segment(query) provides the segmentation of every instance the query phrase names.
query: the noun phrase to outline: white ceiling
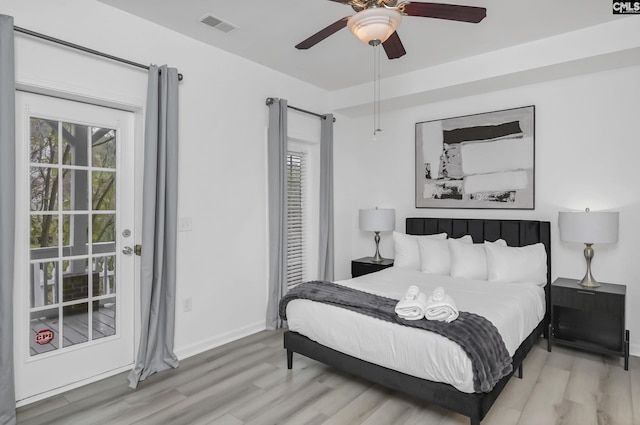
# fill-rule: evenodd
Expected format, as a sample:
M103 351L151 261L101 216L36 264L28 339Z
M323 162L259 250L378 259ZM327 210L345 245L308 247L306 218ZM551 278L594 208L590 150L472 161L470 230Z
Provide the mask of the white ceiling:
M341 18L354 13L351 7L327 0L135 0L98 0L104 3L232 53L331 91L361 84L373 78L373 49L361 42L345 28L308 50L296 50L294 46L319 30ZM381 77L386 78L447 62L596 25L615 19L609 0L447 0L452 4L462 4L487 8L487 17L478 24L472 24L425 18L405 16L398 31L407 53L404 57L389 61L382 50ZM227 35L199 22L208 13L239 27Z

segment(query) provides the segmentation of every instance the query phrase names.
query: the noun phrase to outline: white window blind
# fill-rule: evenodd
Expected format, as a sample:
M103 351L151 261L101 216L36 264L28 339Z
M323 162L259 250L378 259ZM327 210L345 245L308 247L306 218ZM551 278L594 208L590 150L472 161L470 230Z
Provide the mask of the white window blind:
M296 285L303 281L305 274L305 264L306 260L304 247L305 237L305 225L304 221L305 205L305 153L291 152L287 152L287 227L288 231L287 244L287 282L288 286Z

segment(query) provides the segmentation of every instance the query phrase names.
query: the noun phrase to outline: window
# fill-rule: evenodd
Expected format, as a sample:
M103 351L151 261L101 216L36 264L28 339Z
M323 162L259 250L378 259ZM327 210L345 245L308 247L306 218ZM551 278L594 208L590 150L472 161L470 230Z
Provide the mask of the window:
M29 122L30 158L29 162L30 192L30 289L31 326L33 332L43 327L54 329L59 336L54 344L43 344L35 339L31 341L31 355L36 355L53 350L110 336L115 334L115 315L116 293L115 283L116 243L116 129L107 128L31 116Z
M287 282L288 286L295 285L301 283L305 280L305 265L306 261L305 250L305 188L306 160L304 152L287 152Z

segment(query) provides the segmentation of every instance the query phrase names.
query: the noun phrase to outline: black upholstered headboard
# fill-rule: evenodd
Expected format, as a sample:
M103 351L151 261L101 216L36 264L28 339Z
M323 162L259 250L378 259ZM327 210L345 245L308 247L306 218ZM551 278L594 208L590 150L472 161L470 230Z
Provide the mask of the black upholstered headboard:
M551 264L550 223L545 221L521 220L475 219L447 218L406 218L406 234L421 235L440 233L446 232L449 237L457 238L468 234L472 236L474 243L481 243L486 240L493 241L504 238L508 245L518 247L538 243L544 243L547 254L548 271L550 272ZM549 272L548 277L549 284L551 276Z
M447 233L450 237L457 238L468 234L472 236L474 243L481 243L486 240L493 241L503 238L509 246L519 247L537 243L544 243L547 255L547 283L545 287L547 310L545 319L548 321L550 310L551 256L550 222L545 221L523 220L475 219L449 218L417 218L411 217L406 219L406 234L423 235L441 233Z

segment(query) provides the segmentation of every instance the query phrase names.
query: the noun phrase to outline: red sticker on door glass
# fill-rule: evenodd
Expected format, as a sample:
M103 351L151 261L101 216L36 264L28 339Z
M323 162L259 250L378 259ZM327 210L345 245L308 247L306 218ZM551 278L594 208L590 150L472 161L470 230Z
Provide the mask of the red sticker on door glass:
M49 343L53 340L54 336L54 332L48 329L45 329L43 330L38 331L35 337L35 342L40 345L44 345Z

